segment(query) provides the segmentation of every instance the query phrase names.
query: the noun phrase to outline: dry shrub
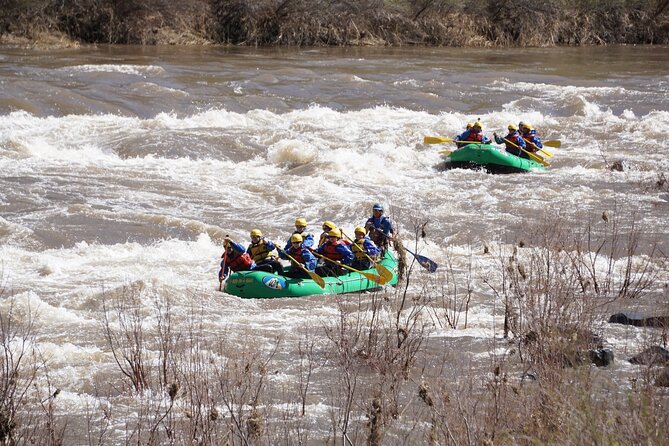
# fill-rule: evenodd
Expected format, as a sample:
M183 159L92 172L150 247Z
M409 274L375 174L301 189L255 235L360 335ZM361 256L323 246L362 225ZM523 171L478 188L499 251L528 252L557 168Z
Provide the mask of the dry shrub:
M69 39L87 42L157 44L203 44L214 41L242 45L410 45L479 46L502 45L541 46L560 44L665 43L669 40L669 22L667 2L662 0L596 0L585 2L574 0L552 0L541 2L526 0L450 0L390 1L372 0L331 2L323 0L190 0L182 2L171 2L166 0L128 1L99 0L31 1L9 0L0 5L0 34L12 34L33 39L46 33L65 34Z

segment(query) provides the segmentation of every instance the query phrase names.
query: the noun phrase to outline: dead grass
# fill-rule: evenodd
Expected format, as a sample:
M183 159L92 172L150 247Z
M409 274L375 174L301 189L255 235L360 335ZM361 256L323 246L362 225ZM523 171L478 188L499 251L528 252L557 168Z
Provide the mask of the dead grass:
M20 38L45 41L44 34L53 34L56 41L65 44L59 36L64 34L68 40L85 43L108 43L200 45L214 43L241 45L344 46L392 46L415 45L460 46L529 46L669 43L669 8L664 0L597 0L586 2L571 0L550 0L542 2L527 0L486 0L479 2L464 0L379 1L333 2L322 0L191 0L180 2L161 0L116 2L109 0L76 0L65 2L52 0L44 2L10 0L0 6L0 34L6 42Z
M479 258L473 248L465 262L439 259L441 279L448 285L440 288L408 264L403 284L394 290L330 299L337 316L269 341L255 342L252 332L214 332L198 302L208 297L193 295L175 311L171 293L135 284L105 293L101 328L107 341L106 354L117 359L115 372L97 385L101 400L110 404L91 407L85 433L67 431L67 407L59 405L58 388L42 371L48 370L48 360L23 349L23 366L16 364L17 339L31 339L33 324L15 324L18 314L10 304L0 309L0 357L3 361L4 402L0 406L0 434L22 440L13 444L56 444L64 438L88 438L91 444L109 444L119 437L119 419L124 419L122 436L128 444L335 444L484 444L507 445L556 444L666 444L669 440L669 394L654 385L655 368L641 365L633 378L614 367L595 368L583 353L605 341L599 338L608 303L624 304L646 298L663 299L662 309L669 308L668 294L647 280L652 277L667 277L667 259L652 249L641 249L641 233L630 220L610 213L606 220L596 220L579 227L552 219L512 244L496 244ZM488 284L497 331L506 315L507 335L467 341L464 331L476 282ZM667 330L647 329L644 344L659 345ZM29 391L39 375L42 383L36 392ZM25 414L41 414L41 424ZM629 257L649 259L640 263L627 261ZM452 337L442 335L444 330L455 330ZM326 406L328 414L313 413ZM594 258L599 268L590 269ZM20 368L20 380L13 379Z

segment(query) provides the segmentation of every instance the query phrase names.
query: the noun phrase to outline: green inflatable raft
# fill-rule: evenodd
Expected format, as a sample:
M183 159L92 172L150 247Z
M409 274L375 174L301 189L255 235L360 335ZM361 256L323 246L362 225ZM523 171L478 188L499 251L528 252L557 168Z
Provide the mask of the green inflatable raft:
M368 279L369 275L378 276L376 269L363 270L363 274L351 271L341 276L335 277L322 277L325 283L324 289L311 279L295 279L260 271L242 271L232 273L227 279L223 291L229 294L243 298L273 298L296 297L315 295L327 295L351 293L375 289L382 286L377 282ZM388 249L379 263L392 272L394 276L384 285L396 285L398 280L397 259Z
M447 168L469 168L484 169L492 173L505 173L524 172L532 170L545 170L545 166L535 161L514 155L497 146L488 144L468 144L454 151L447 155L448 159L447 164Z

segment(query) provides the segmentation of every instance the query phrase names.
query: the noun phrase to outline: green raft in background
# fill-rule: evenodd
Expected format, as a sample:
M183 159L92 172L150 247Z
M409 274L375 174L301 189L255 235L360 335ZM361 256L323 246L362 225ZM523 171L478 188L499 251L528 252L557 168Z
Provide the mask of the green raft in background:
M295 279L261 271L239 271L231 274L227 279L223 291L229 294L243 298L273 298L296 297L315 295L328 295L352 293L379 288L379 284L370 280L362 274L351 271L346 274L336 277L330 277L322 276L326 286L322 289L313 279ZM396 285L398 279L397 260L390 250L386 250L383 258L379 263L394 273L393 277L385 285ZM372 268L363 272L376 275L376 269Z
M488 144L468 144L454 151L447 155L448 159L447 164L447 168L482 168L492 173L505 173L524 172L532 170L545 170L544 165L532 160L523 158L512 154L497 146Z

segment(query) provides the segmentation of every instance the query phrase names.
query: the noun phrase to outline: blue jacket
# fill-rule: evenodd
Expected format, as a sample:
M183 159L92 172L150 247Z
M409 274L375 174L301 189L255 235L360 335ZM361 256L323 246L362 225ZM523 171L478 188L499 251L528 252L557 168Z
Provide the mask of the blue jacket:
M364 269L368 269L372 267L372 262L370 258L378 257L381 252L380 248L367 236L363 238L354 240L351 249L355 257L355 264L359 268Z
M381 251L379 247L368 237L370 236L366 236L361 240L354 240L352 246L355 245L361 246L367 255L373 258L374 257L380 255Z
M286 260L290 260L286 254L286 252L292 257L296 260L304 260L301 262L306 269L310 271L314 271L317 265L317 258L313 254L303 243L297 251L291 248L284 251L279 251L279 257Z
M470 129L455 137L455 141L479 141L479 138L474 139L470 139L470 137L474 132ZM481 137L480 142L486 144L490 144L491 140L487 137L481 133ZM455 144L459 147L462 147L468 144L465 142L460 142Z
M528 133L524 134L522 134L522 138L527 142L527 146L531 149L534 149L533 145L540 149L544 147L539 137L536 133L536 130L532 130Z
M341 256L341 260L339 260L342 264L349 265L354 260L354 255L348 245L342 242L337 244L334 248ZM328 250L332 249L327 242L314 251L322 255L327 255Z
M294 231L292 235L291 236L295 234L300 234L303 238L302 246L306 248L311 248L314 244L314 236L312 233L305 231L301 233ZM289 238L284 248L286 251L290 249L292 245L290 238Z
M394 233L392 221L388 218L382 215L380 218L374 218L373 216L368 219L365 224L365 228L369 228L370 225L377 229L383 232L387 237Z

